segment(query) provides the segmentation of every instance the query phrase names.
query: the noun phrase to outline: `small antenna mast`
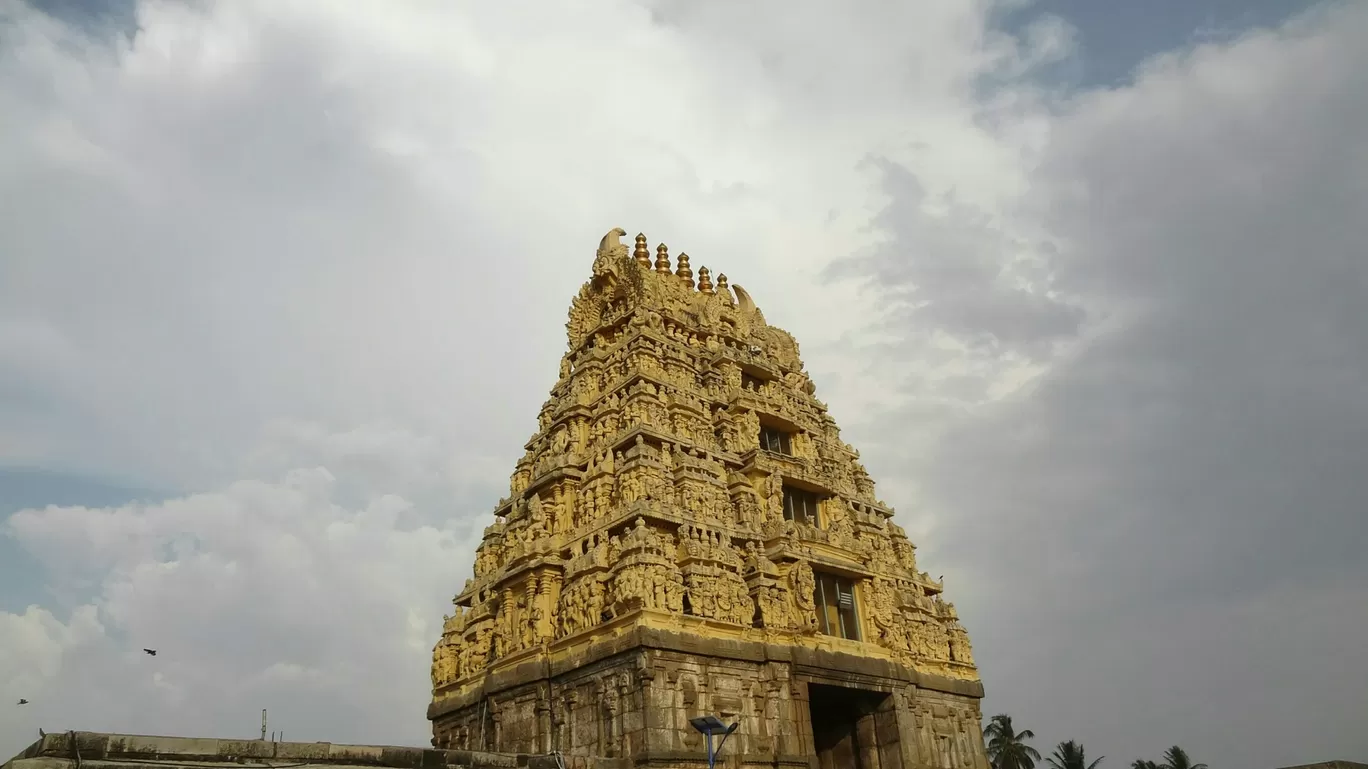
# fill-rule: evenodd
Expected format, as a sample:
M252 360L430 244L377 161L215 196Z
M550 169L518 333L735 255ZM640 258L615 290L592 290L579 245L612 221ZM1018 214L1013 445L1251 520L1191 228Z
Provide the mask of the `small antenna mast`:
M262 709L261 732L261 741L266 741L267 725L267 709Z

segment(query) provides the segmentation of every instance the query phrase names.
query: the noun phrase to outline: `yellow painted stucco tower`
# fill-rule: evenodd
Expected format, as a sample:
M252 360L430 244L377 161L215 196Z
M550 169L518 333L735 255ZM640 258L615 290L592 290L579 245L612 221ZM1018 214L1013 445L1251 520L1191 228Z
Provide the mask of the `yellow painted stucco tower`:
M533 435L475 555L474 576L457 596L433 655L433 698L428 711L437 747L616 758L633 766L705 767L703 740L688 721L708 713L739 726L726 747L727 766L987 769L978 704L983 692L965 631L938 584L917 568L914 546L873 491L875 485L819 400L791 335L770 325L747 292L700 266L696 277L684 253L673 267L665 244L651 250L641 234L630 250L615 228L600 243L589 280L572 301L567 326L569 348Z

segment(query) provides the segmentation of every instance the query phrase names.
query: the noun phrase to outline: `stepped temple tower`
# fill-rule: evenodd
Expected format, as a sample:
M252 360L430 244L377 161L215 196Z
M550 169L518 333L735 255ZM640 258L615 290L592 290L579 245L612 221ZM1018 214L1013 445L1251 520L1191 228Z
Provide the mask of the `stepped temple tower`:
M602 239L588 281L572 301L567 325L569 348L532 436L476 552L473 577L460 592L433 653L431 719L436 747L462 749L604 757L626 766L706 767L703 739L689 719L711 714L738 726L719 758L726 767L987 768L978 704L983 692L965 631L938 583L917 568L914 546L875 494L873 482L817 397L791 334L769 325L748 292L680 255L674 268L665 244L651 250L641 234L630 251L617 228Z

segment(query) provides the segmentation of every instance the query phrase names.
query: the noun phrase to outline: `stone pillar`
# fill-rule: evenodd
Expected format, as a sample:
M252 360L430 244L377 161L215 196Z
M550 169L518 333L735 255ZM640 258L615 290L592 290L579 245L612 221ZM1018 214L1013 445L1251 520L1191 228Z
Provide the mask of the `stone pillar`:
M965 767L974 767L974 756L968 736L969 725L964 713L960 713L956 721L956 729L955 738L957 745L957 752L959 760L958 765Z
M655 741L652 737L653 731L657 724L657 709L654 702L654 683L656 672L653 666L653 661L647 653L639 657L633 676L634 682L631 696L633 709L636 714L633 719L633 726L637 731L631 742L630 749L631 755L649 751Z
M503 648L496 650L495 657L501 657L506 656L518 648L520 637L518 631L515 607L514 593L511 587L505 586L502 591L496 621L496 633L502 631L503 639L502 644Z
M783 754L811 756L815 754L815 740L811 720L808 685L805 681L791 680L789 690L790 695L781 715L782 722L789 726L779 735L778 752Z
M569 752L565 738L567 717L570 709L568 704L562 707L549 707L550 733L550 752Z
M781 752L779 736L782 732L780 713L783 706L783 694L786 688L781 681L769 681L764 683L764 693L757 719L758 725L756 739L760 746L776 754Z
M526 581L523 589L525 612L517 618L522 641L521 648L529 648L537 645L541 642L538 612L537 608L539 595L538 585L539 579L534 575Z
M618 746L620 741L619 704L617 700L615 688L611 681L603 681L600 686L599 717L600 727L600 755L607 757L615 757L619 755Z
M557 631L558 606L563 577L559 571L549 570L541 573L537 581L537 600L541 610L541 619L537 628L537 642L546 642L555 638Z
M928 755L924 757L920 737L920 725L915 706L916 688L910 685L895 692L892 698L894 702L896 727L899 737L899 753L905 769L922 766L931 759Z
M538 700L535 706L536 712L536 730L535 743L537 747L535 751L543 754L552 752L552 725L551 708L547 693L544 689L538 693Z
M573 753L578 754L585 750L586 744L583 733L583 718L580 706L580 695L578 689L570 689L565 695L565 709L564 718L566 723L560 748L563 753Z
M855 739L861 767L883 769L881 765L877 741L877 732L874 712L869 712L860 716L855 725Z
M876 737L879 761L878 765L879 769L910 769L910 765L904 761L903 736L899 730L898 715L898 695L894 694L883 699L874 714Z
M639 738L640 720L640 715L634 706L635 702L631 692L631 683L630 678L626 673L618 675L616 683L616 699L618 703L618 735L617 754L621 756L630 756L633 738Z

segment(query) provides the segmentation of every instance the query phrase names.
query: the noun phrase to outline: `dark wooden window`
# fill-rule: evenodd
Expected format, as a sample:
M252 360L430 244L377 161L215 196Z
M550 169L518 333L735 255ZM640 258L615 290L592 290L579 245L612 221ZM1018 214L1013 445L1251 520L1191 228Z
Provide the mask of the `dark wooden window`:
M855 600L854 586L851 580L826 573L815 572L816 584L814 598L816 604L820 630L825 634L853 640L860 640L858 617Z
M783 489L784 518L795 522L818 525L818 496L810 492L786 486Z
M792 454L789 433L772 427L762 426L760 432L760 447L767 451L788 455Z

